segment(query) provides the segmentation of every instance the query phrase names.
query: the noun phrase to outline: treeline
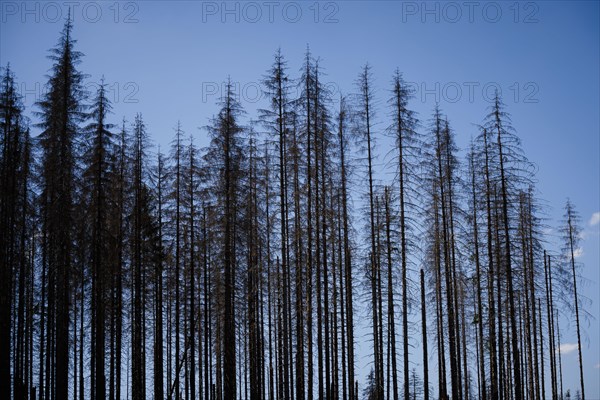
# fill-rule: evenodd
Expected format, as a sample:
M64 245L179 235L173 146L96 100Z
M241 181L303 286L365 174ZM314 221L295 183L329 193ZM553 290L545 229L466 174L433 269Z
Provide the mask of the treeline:
M211 143L201 149L178 121L171 146L164 152L151 148L142 114L115 124L103 83L94 94L83 91L86 77L78 68L83 55L76 49L69 20L52 55L47 91L35 107L35 125L27 119L10 66L3 70L0 94L1 149L0 170L0 286L0 397L20 399L354 399L563 399L560 321L575 321L579 352L580 397L585 399L580 324L585 312L577 289L580 219L569 201L561 227L564 249L545 250L544 227L532 164L527 160L500 97L496 97L463 158L455 143L456 135L447 116L437 106L429 120L423 121L408 106L413 94L399 72L394 73L384 98L375 96L370 66L360 69L354 94L336 99L324 83L321 63L307 51L297 77L292 76L279 50L262 80L267 101L256 120L247 118L230 81L219 104L220 109L205 130ZM377 139L393 143L384 169L378 159ZM359 381L365 363L372 369L365 381ZM383 170L394 172L394 178L382 183Z

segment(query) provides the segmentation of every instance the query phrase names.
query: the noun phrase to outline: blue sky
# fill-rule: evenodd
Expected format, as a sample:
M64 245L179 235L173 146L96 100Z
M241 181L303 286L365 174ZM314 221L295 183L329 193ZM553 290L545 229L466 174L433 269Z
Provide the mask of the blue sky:
M349 94L361 66L368 61L373 67L380 125L376 126L376 135L383 132L388 83L397 66L407 81L414 82L418 97L410 105L427 121L437 100L457 133L457 144L464 148L477 132L473 124L481 122L495 88L500 88L528 158L537 165L538 193L546 203L547 224L556 227L562 215L565 201L569 196L582 216L585 231L580 260L586 265L582 272L588 283L582 289L592 302L584 352L587 396L591 399L600 399L600 366L599 223L591 224L593 214L600 211L600 11L598 2L432 2L388 1L288 2L112 1L108 2L73 2L77 48L85 54L80 69L89 75L90 88L104 75L114 102L114 122L142 111L151 137L164 148L170 142L176 122L180 119L187 133L194 133L200 144L206 143L204 134L200 129L216 111L215 100L219 97L222 83L229 76L239 86L249 117L264 102L255 100L260 79L272 62L272 55L279 46L288 60L291 74L296 76L307 44L326 70L325 80L334 83L335 89ZM55 45L68 9L64 2L0 1L0 65L10 63L20 83L27 107L40 97L50 63L47 50ZM576 388L578 376L576 351L563 355L564 387ZM564 343L576 343L574 324L562 333ZM380 154L388 152L382 140ZM556 240L551 231L548 240Z

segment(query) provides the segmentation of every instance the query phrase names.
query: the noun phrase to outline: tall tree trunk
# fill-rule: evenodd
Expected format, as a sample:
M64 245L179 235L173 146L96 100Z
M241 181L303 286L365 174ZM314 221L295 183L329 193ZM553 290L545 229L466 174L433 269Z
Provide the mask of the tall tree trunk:
M435 128L436 140L436 155L438 167L438 173L440 197L442 228L442 243L444 263L444 272L446 288L446 300L448 312L448 321L451 377L452 397L454 399L460 398L459 393L460 381L458 372L459 366L457 357L456 340L455 312L454 307L455 303L454 299L452 274L451 265L451 244L448 235L449 233L446 191L445 187L447 178L443 172L443 162L442 157L443 145L448 146L450 143L443 143L442 132L439 111L436 115L436 124Z
M476 179L474 160L475 155L472 148L470 156L471 184L472 202L473 245L476 270L477 319L477 325L479 341L478 344L478 363L479 374L478 379L481 386L480 395L482 400L487 400L486 374L485 369L484 348L483 337L484 339L483 322L483 307L481 281L482 277L481 270L479 248L479 233L477 208L478 202L477 202Z
M369 205L371 246L370 251L370 267L371 293L373 324L373 349L375 372L376 400L383 400L383 382L381 381L382 369L379 352L380 346L379 322L378 309L379 300L377 296L378 290L377 279L378 273L377 268L375 224L374 196L373 183L373 166L371 128L371 95L369 66L365 65L359 79L362 113L365 132L363 132L366 140L368 171L369 193Z
M507 280L508 288L509 310L511 330L511 342L514 374L515 400L520 400L523 398L522 389L522 380L520 363L519 358L520 351L518 343L518 338L516 326L516 315L512 271L511 248L509 227L508 198L507 180L505 173L503 147L501 136L501 130L500 117L498 109L498 105L496 102L497 143L499 156L500 178L502 202L502 221L505 239L505 256Z
M158 259L155 265L155 315L154 338L154 397L157 399L164 399L164 392L163 365L163 280L162 276L163 272L163 234L162 230L163 224L163 213L162 209L163 205L163 164L162 155L159 153L157 169L158 180L157 184L158 224L158 240L159 250Z
M176 133L175 178L175 255L175 288L175 351L174 355L175 371L174 381L175 389L175 400L180 400L180 386L179 375L177 367L178 361L181 357L180 342L180 276L181 254L181 178L181 160L182 156L181 139L182 132L178 122Z
M575 264L575 245L576 239L574 233L573 209L570 203L567 203L567 215L568 237L568 248L570 255L570 261L572 273L573 287L575 307L576 324L578 345L579 370L581 391L581 396L582 400L585 400L585 393L583 369L583 364L581 344L580 322L579 311L579 295L577 289L577 278Z
M385 219L386 231L387 259L388 269L387 274L388 288L387 286L388 298L388 319L389 341L392 376L393 396L394 400L399 400L396 352L396 342L394 305L392 263L391 221L390 208L390 197L389 188L385 186L385 209L386 215ZM403 287L406 289L404 285L405 271L403 271ZM404 309L403 303L403 313L408 311ZM404 357L406 362L408 354ZM407 337L404 342L409 342ZM403 262L404 268L407 265ZM403 292L403 301L404 297L405 292Z
M346 313L347 313L346 333L348 358L347 357L349 400L357 400L358 394L354 392L354 334L353 311L353 294L352 271L352 256L350 248L349 231L348 203L347 184L347 176L345 154L346 147L344 138L346 126L346 117L345 100L343 97L340 102L339 130L341 178L343 225L344 237L343 235L344 255L345 302Z
M422 269L420 273L421 293L421 313L422 325L423 357L423 365L424 387L424 400L429 400L429 380L428 361L427 338L427 325L426 312L425 293L425 289L424 272Z
M485 156L484 167L486 202L487 242L488 277L487 281L489 317L488 318L489 339L490 377L490 394L491 400L499 400L499 376L498 358L496 334L496 311L494 287L494 279L495 275L494 264L493 239L492 208L492 185L490 173L490 168L488 136L488 132L484 128L482 136L484 143L484 154Z
M195 283L195 268L196 258L195 249L196 243L194 219L196 215L194 202L195 192L195 183L194 176L196 172L195 157L195 151L192 140L190 138L189 153L189 184L189 219L190 253L189 257L190 269L190 291L189 330L189 347L190 373L190 395L192 399L196 399L196 352L195 348L196 342L196 320L195 295L196 290Z
M551 285L549 279L549 260L545 250L544 252L544 260L545 282L546 294L547 316L547 325L549 341L550 357L551 383L551 391L553 399L557 399L557 390L556 385L557 379L555 357L556 352L554 346L553 319L554 312L552 308L551 293Z
M225 162L224 168L225 188L225 221L224 244L224 298L223 343L223 367L224 389L223 394L225 399L234 399L237 393L236 364L235 321L235 312L234 277L236 265L234 253L234 228L235 198L233 178L232 156L231 152L232 146L233 126L229 125L233 119L231 99L232 101L231 83L229 81L225 109L227 123L224 134Z

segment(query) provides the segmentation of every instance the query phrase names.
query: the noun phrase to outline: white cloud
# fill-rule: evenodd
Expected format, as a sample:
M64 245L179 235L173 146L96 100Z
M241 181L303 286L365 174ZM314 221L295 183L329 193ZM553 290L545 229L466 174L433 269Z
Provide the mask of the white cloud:
M580 247L574 250L574 258L578 258L582 256L583 256L584 252L583 253L583 248Z
M590 217L589 224L590 226L594 226L600 223L600 210L599 212L595 212L593 213L591 219Z
M596 369L600 369L600 363L599 363L595 365L594 368Z
M575 343L561 343L559 349L556 350L557 355L559 350L560 350L561 355L565 355L573 352L578 349L578 345Z

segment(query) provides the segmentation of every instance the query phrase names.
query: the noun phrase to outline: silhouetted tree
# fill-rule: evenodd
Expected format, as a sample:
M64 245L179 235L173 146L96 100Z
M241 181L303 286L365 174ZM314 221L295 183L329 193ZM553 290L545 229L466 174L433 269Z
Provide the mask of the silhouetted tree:
M84 77L76 68L82 54L74 49L75 41L72 37L72 22L69 16L65 24L57 47L51 50L50 59L54 62L49 79L47 92L38 104L40 122L38 126L42 131L39 138L42 151L41 172L41 202L45 240L42 250L47 267L48 277L48 292L47 345L51 345L52 349L47 348L48 357L45 387L46 391L45 397L68 398L68 393L71 284L71 272L73 263L74 205L74 195L76 175L76 162L75 143L81 135L80 124L84 117L82 102L83 94L82 81ZM52 365L52 378L49 370ZM50 387L54 388L50 394Z
M433 338L439 398L509 400L546 398L546 365L550 365L549 398L563 398L562 337L566 315L574 315L577 331L581 394L584 390L580 319L586 316L586 299L580 291L579 243L582 223L570 200L565 207L562 252L544 251L543 209L535 191L533 170L498 95L461 164L449 119L437 107L423 137L415 114L408 107L413 92L397 70L392 78L387 116L375 118L378 101L369 64L361 69L352 106L340 95L339 108L332 116L333 94L320 60L306 51L297 81L292 79L280 50L264 78L265 104L258 111L259 120L247 120L229 79L207 131L210 143L202 149L194 136L185 144L180 122L168 157L154 150L139 112L130 128L124 119L119 131L112 125L108 86L102 81L90 98L83 90L85 76L77 70L82 55L74 49L71 18L67 19L57 47L52 50L48 85L35 114L39 137L30 139L29 122L9 66L0 75L0 398L15 398L116 400L130 393L134 400L148 397L217 400L241 398L278 400L359 399L355 334L367 327L373 368L361 387L364 399L401 398L398 374L402 374L404 399L430 398L430 342ZM379 121L387 126L388 164L380 165L375 145ZM422 339L423 380L410 364L410 347ZM356 285L356 261L363 250L364 288ZM397 365L397 322L402 324L402 366ZM355 243L356 220L364 222L363 243ZM357 165L364 168L366 180L355 175ZM414 309L420 303L420 325ZM412 271L420 268L419 284Z
M358 90L356 112L356 128L362 145L365 149L367 160L367 175L369 187L369 213L370 239L371 245L369 251L368 271L371 287L373 344L375 395L378 400L383 399L383 346L380 342L379 303L378 291L379 283L378 279L379 273L376 260L377 254L375 227L375 202L374 195L373 146L372 127L374 95L372 85L372 75L368 64L362 68L356 83Z
M220 103L221 109L209 128L211 139L211 144L206 155L206 163L214 168L211 184L211 194L218 211L219 231L222 232L219 247L219 262L222 266L222 278L220 291L222 308L221 315L220 330L222 356L223 390L222 394L223 398L235 398L237 385L236 370L236 350L235 329L236 312L235 303L237 259L236 238L237 230L236 226L240 214L238 210L244 169L243 138L244 130L238 121L242 111L240 104L236 100L231 81L227 82L225 93Z
M92 324L93 328L92 359L92 389L95 399L106 399L105 355L106 342L105 337L107 320L106 315L107 272L110 267L110 259L106 257L109 248L108 209L108 196L110 192L109 163L112 153L112 134L110 130L113 126L107 122L107 117L111 110L111 105L106 96L104 81L102 81L97 91L90 117L92 122L84 128L88 135L89 148L85 154L86 168L83 173L84 182L90 182L86 188L87 196L86 202L89 219L88 224L90 231L89 256L92 269L91 273L92 281Z
M398 175L399 201L400 251L401 263L402 305L403 359L404 383L404 398L408 398L409 390L409 350L408 327L408 280L407 276L409 249L412 242L408 236L410 219L407 215L411 208L411 190L417 176L412 166L417 164L415 155L417 143L416 132L417 121L413 112L407 108L412 93L402 78L400 73L397 69L392 79L392 96L389 101L393 121L389 129L390 135L394 138L396 149L396 164ZM398 400L398 392L396 374L395 347L395 335L392 335L392 357L394 381L394 399ZM389 307L393 317L393 301ZM390 297L391 302L394 297Z
M580 300L577 288L577 281L578 279L576 271L577 264L575 260L577 251L579 251L579 243L581 235L580 218L572 203L568 199L565 208L565 213L564 218L566 222L563 230L563 234L565 245L565 258L569 265L572 272L572 286L568 285L574 299L575 317L577 335L580 381L581 390L580 394L582 399L585 400L585 395L581 341L580 318L579 304Z
M30 237L31 209L30 183L29 183L31 148L27 123L23 115L23 107L15 78L8 64L2 72L0 92L0 121L2 134L0 140L0 298L0 379L5 383L0 390L0 397L11 398L11 382L14 398L27 397L28 389L27 374L29 369L28 344L26 337L26 320L30 311L26 306L28 291L26 284L31 279L29 268L31 262L30 249L32 245ZM13 369L11 375L11 335L13 328L16 328ZM12 313L15 306L17 311L16 327L12 326L14 320ZM12 284L18 282L15 288Z

